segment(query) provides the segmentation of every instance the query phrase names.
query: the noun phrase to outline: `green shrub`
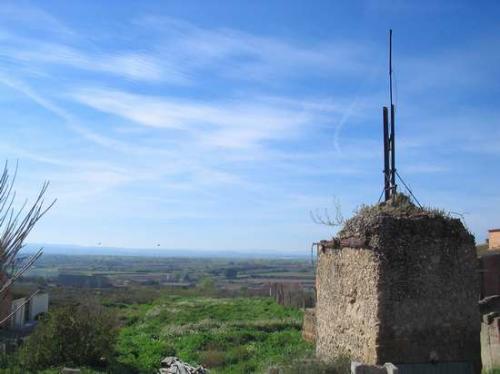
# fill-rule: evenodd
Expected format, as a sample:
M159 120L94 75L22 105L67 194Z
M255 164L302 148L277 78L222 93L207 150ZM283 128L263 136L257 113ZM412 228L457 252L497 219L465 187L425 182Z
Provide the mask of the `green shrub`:
M110 311L95 303L90 301L84 304L67 306L51 310L48 314L40 323L19 352L19 359L22 366L25 370L39 370L52 367L64 366L77 367L81 366L100 367L106 366L113 357L113 349L117 335L117 325L116 320Z

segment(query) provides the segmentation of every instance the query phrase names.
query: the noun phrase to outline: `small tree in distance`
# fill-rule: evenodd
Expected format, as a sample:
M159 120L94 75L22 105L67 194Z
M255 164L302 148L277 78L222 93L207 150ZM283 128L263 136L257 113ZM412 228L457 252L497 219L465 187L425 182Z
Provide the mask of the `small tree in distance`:
M6 162L2 173L0 177L0 301L3 305L7 299L7 295L14 282L33 266L35 262L42 254L42 248L38 249L35 253L30 255L23 262L19 261L19 253L24 246L24 241L36 224L54 204L56 199L46 206L44 198L49 182L45 180L35 201L29 207L27 199L18 210L14 207L16 195L14 187L18 167L16 167L12 177L9 173L8 163ZM17 310L9 312L5 315L0 316L0 326L7 322ZM37 290L26 299L28 300L34 296L39 291Z

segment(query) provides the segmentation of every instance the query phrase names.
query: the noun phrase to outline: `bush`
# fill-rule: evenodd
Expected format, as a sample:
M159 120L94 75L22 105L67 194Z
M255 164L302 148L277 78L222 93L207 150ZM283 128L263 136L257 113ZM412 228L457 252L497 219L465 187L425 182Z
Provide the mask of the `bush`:
M27 370L37 370L59 366L82 366L99 367L106 366L112 358L117 334L117 325L116 320L110 312L100 305L94 302L89 302L84 304L67 306L52 310L43 319L21 349L19 355L21 365Z

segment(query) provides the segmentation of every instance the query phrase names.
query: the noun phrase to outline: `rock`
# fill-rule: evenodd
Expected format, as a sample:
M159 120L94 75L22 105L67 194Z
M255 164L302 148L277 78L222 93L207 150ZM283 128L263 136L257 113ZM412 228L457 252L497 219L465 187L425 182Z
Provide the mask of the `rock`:
M158 372L158 374L207 374L210 372L202 366L194 367L180 360L176 357L168 357L164 358L161 362L161 367Z
M353 361L351 364L351 374L398 374L399 372L397 367L391 363L386 363L382 366L372 365L368 365Z
M486 297L479 301L479 306L481 314L485 314L493 312L500 312L500 295L493 295Z

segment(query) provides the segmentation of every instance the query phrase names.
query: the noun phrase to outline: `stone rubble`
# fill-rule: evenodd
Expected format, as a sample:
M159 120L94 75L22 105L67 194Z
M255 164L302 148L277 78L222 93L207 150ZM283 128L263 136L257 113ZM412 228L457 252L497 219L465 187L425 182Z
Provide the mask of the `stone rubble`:
M488 296L481 300L479 304L482 316L481 333L481 339L482 357L483 369L488 371L500 366L500 295L494 295L492 296Z
M382 366L374 365L368 365L355 361L351 361L351 374L398 374L399 370L396 366L391 363L386 363Z
M194 367L182 361L176 357L165 357L161 362L161 367L158 372L158 374L207 374L210 372L202 366Z

